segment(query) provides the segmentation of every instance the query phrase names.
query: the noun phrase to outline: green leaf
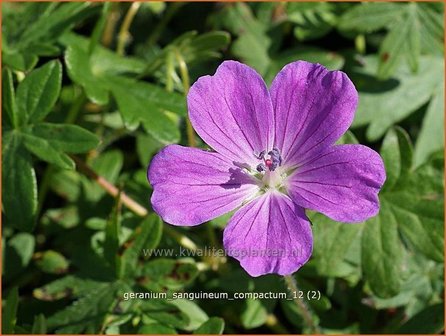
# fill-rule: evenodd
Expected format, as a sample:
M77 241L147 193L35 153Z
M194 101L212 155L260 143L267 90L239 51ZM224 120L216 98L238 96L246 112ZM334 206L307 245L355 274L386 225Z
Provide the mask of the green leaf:
M419 60L421 51L421 44L420 40L421 38L419 30L420 30L420 24L417 11L417 6L410 4L408 11L409 11L408 15L410 23L411 23L408 30L408 40L406 41L405 48L404 52L409 66L414 73L418 71Z
M57 170L53 172L52 177L50 184L51 188L56 194L65 199L71 202L78 200L81 194L81 182L80 184L81 177L76 171L62 170Z
M32 25L28 27L21 37L18 43L20 49L24 49L38 45L44 41L52 41L66 31L72 28L76 22L87 17L96 12L97 8L93 8L90 3L69 3L58 6L53 12L48 12L44 15L39 16L35 22L32 22Z
M105 236L103 254L104 254L104 258L111 266L117 276L119 273L119 262L118 258L119 242L119 234L121 230L121 210L120 197L121 199L120 192L116 198L116 199L114 208L106 225L105 230Z
M426 161L429 156L436 151L444 148L444 81L442 84L438 86L429 105L422 123L420 132L416 141L414 157L414 164L417 166Z
M444 329L444 303L433 305L428 307L410 319L401 326L397 331L398 334L437 334L441 333Z
M182 288L193 281L198 274L198 269L194 263L184 262L180 260L168 259L159 258L148 262L141 268L139 284L153 291L160 291L164 288L175 290L181 289Z
M194 334L223 334L225 324L223 319L218 317L211 317L211 318L202 324L199 328L194 331Z
M32 164L30 156L21 143L20 136L13 131L2 136L3 147L2 178L2 185L4 189L11 192L3 193L3 211L7 219L7 223L23 231L31 231L34 227L35 216L37 208L37 185L35 173Z
M70 297L81 297L88 294L89 292L93 292L104 283L86 278L70 275L68 275L53 281L41 287L34 289L33 294L34 297L40 300L47 301L54 301L59 300L63 298Z
M38 56L55 56L59 54L59 48L55 44L57 38L66 31L72 28L75 23L94 13L99 8L87 3L73 3L69 4L54 4L50 5L42 4L15 4L11 6L4 6L5 11L4 16L4 32L2 61L7 65L13 69L26 72L33 68L38 60Z
M136 228L133 234L124 244L120 254L122 255L121 259L123 277L127 278L133 276L136 270L137 270L138 260L142 253L143 249L148 251L157 247L161 239L162 231L162 222L159 217L154 214L152 214L145 218L138 228Z
M313 225L313 234L314 238L313 257L319 274L326 276L335 276L338 274L338 270L350 246L354 239L358 238L362 225L356 224L348 224L336 222L320 214L315 214L309 217Z
M140 300L136 303L139 303L139 310L143 313L142 318L143 323L146 324L152 323L155 321L161 324L169 326L175 328L189 328L190 318L189 319L190 312L187 314L180 309L175 305L173 303L175 300L171 303L164 299L152 299L150 300ZM194 311L192 308L192 314Z
M163 144L156 140L149 134L138 134L136 138L136 149L138 156L140 162L142 166L147 166L150 162L151 157L163 147Z
M191 40L190 44L186 47L180 47L180 51L185 57L185 61L189 63L220 57L220 54L217 50L225 48L229 43L231 39L230 34L224 31L212 31L197 36Z
M387 79L394 72L399 64L400 59L405 53L410 52L409 47L409 41L413 38L409 35L412 31L411 27L415 23L405 18L400 18L394 25L392 29L386 37L380 47L379 54L380 61L377 74L380 79Z
M21 123L19 120L20 116L18 115L18 111L16 101L14 88L12 74L8 68L3 69L2 88L2 105L3 109L6 113L6 117L8 118L11 125L16 128Z
M344 58L340 54L309 46L304 46L287 50L277 55L272 58L270 64L264 77L267 83L271 83L274 78L281 69L287 64L299 60L303 60L314 63L319 63L331 70L336 70L341 69L344 64Z
M443 220L444 216L443 179L444 170L443 165L443 157L436 158L415 170L411 169L412 155L412 146L406 133L401 129L390 130L386 136L381 151L386 168L388 179L380 195L380 211L378 215L365 223L362 239L362 265L364 276L367 280L372 290L377 296L389 298L400 293L402 280L405 276L404 270L407 270L405 255L416 250L422 253L428 258L441 262L443 261L444 248L443 243L444 232Z
M131 313L125 313L123 314L114 314L110 316L107 320L105 325L104 326L105 331L104 334L120 334L120 328L122 325L125 329L124 323L125 324L131 320L133 316Z
M65 154L61 152L52 145L52 143L44 139L27 134L22 134L23 142L26 148L40 159L50 163L54 164L63 169L75 169L75 164L72 159Z
M420 167L400 183L400 187L387 193L383 194L384 200L392 204L393 212L399 223L399 228L402 234L412 243L415 248L429 258L443 263L444 257L444 241L443 243L444 231L443 221L444 215L444 200L443 193L444 187L443 182L444 170L442 166L443 157L437 159L441 165L439 168L433 166L432 162L428 162Z
M84 87L87 95L92 101L98 104L106 104L108 101L108 91L112 92L114 96L125 124L127 128L134 129L141 123L148 132L155 138L163 143L173 143L179 141L180 134L178 128L177 122L168 116L165 111L173 112L181 115L185 115L185 99L177 93L170 93L166 91L158 86L148 83L140 82L121 76L114 76L108 70L104 75L98 71L94 73L94 69L88 54L80 46L74 45L70 45L67 50L66 55L66 62L69 74L72 80Z
M439 280L438 275L443 273L442 265L438 263L428 260L420 254L413 254L408 260L408 276L403 282L400 293L396 296L385 299L374 297L373 300L373 307L377 309L383 309L399 307L404 308L405 317L410 318L420 311L424 307L436 299L437 294L435 288L435 282Z
M146 66L145 62L137 58L130 56L123 57L112 51L98 44L89 58L88 57L88 52L91 40L81 36L70 32L70 33L65 34L59 39L61 43L68 47L72 48L71 52L78 53L84 60L86 59L91 68L91 74L99 77L103 75L134 74L139 74L144 70ZM76 69L77 71L81 71L81 69Z
M111 88L112 90L118 87L122 90L125 88L132 91L133 94L140 99L141 103L147 104L148 108L152 107L167 111L172 112L181 116L186 116L186 102L184 96L177 93L167 91L162 87L150 83L138 81L122 77L108 77L109 82L113 84ZM141 120L148 120L147 116L143 116ZM146 112L145 115L149 115L151 114Z
M442 74L444 70L443 60L436 57L422 57L420 60L420 67L418 73L415 75L403 68L399 68L394 78L384 81L379 81L374 78L377 62L376 58L372 57L367 57L363 59L364 67L355 69L351 76L359 92L359 104L353 125L355 127L370 124L366 132L367 137L370 141L374 141L380 138L390 126L402 120L428 102L433 93L443 81Z
M294 30L294 34L299 41L318 39L327 34L328 34L335 24L336 22L336 16L333 11L334 7L332 4L324 2L315 3L288 3L287 6L288 20L296 24Z
M42 314L38 314L40 315L35 316L33 324L31 333L34 334L47 334L46 320L44 315Z
M60 93L62 74L61 64L57 61L51 61L45 65L31 72L19 85L17 91L17 102L18 114L26 117L25 119L21 120L22 124L27 121L37 122L41 120L51 111L57 100Z
M102 153L98 156L92 160L91 165L92 169L99 175L103 177L111 183L115 183L118 177L123 165L124 158L122 152L118 150L111 150ZM84 182L85 192L88 200L92 202L96 202L106 193L103 189L95 183L90 181L86 178L83 179Z
M342 135L340 139L335 143L337 144L359 144L359 142L358 140L352 131L348 130L347 132Z
M19 298L18 289L19 288L15 287L11 289L6 297L6 302L4 307L2 310L2 334L13 334L16 324L18 304Z
M383 191L392 189L399 180L407 176L412 166L413 148L408 135L402 128L396 127L393 129L389 130L384 139L383 142L380 153L383 159L387 175L385 184L383 188Z
M65 53L65 61L69 75L72 81L82 86L85 90L87 97L93 102L100 105L104 105L108 103L109 95L102 80L94 75L91 69L90 58L87 52L83 50L80 46L73 44L74 45L69 45Z
M420 29L425 23L420 20L420 6L415 3L404 4L404 9L403 16L396 19L395 23L393 24L389 33L381 44L379 52L380 62L377 73L380 78L385 79L389 78L397 68L403 55L405 56L409 66L415 73L418 69L418 66L421 49L421 38Z
M15 51L4 51L2 57L2 61L13 69L20 71L28 71L32 69L36 65L38 61L38 56L34 54L22 53Z
M366 222L364 228L362 235L362 262L364 274L374 293L380 297L391 297L399 292L402 280L402 276L404 257L404 249L398 235L398 221L387 203L381 203L379 216L374 217Z
M23 271L28 265L33 255L35 246L35 241L34 237L30 234L26 233L18 233L8 240L4 252L4 264L3 275L5 280L8 281L12 279Z
M162 69L166 65L166 60L172 52L178 52L188 65L194 65L194 63L201 63L207 60L221 57L219 50L224 48L230 43L230 34L224 31L213 31L198 35L196 31L189 31L176 38L159 52L152 56L153 49L147 50L146 53L149 54L148 59L149 57L148 63L143 73L145 74L153 74L158 70ZM149 44L147 48L152 48Z
M38 254L37 265L43 272L53 274L60 274L64 273L68 270L69 264L67 260L63 255L56 251L50 250Z
M98 283L93 290L89 292L71 305L63 309L58 311L47 319L47 324L49 329L56 329L56 333L98 333L100 332L106 318L111 312L117 299L117 292L121 286L119 283Z
M47 140L50 144L52 146L57 150L69 153L83 153L96 148L99 143L99 140L96 135L76 125L64 124L39 123L32 126L31 133L37 137Z
M102 7L100 16L95 25L93 31L92 31L90 40L88 44L88 53L91 54L96 48L99 43L102 36L104 32L104 29L106 25L106 23L112 8L112 4L110 3L104 3Z
M372 2L368 3L362 3L354 6L342 15L338 22L338 28L343 31L351 30L363 33L367 33L379 30L379 29L386 28L394 23L396 19L402 16L404 9L404 5L392 3L377 3Z
M187 325L180 328L187 331L191 331L196 329L209 319L207 315L195 302L189 300L183 299L177 299L170 302L175 306L183 313L187 316L189 320Z
M248 4L244 3L238 3L233 6L227 7L226 11L222 13L223 25L239 37L232 44L231 51L234 55L257 70L261 74L265 74L271 61L269 53L269 50L273 43L272 39L266 32L268 27L257 20Z
M251 329L256 328L262 326L266 322L268 314L268 310L262 303L260 300L252 299L247 299L245 302L246 307L245 308L240 316L242 324L246 329Z
M185 100L174 93L170 93L159 87L151 84L116 78L115 79L109 78L109 84L115 98L124 121L128 128L135 128L139 123L142 123L147 132L151 134L155 139L165 144L174 143L179 141L180 135L177 123L165 113L165 110L182 113L184 106Z
M160 324L152 323L150 324L144 325L139 328L137 333L139 334L150 335L173 334L177 334L176 330L170 327Z
M422 23L419 28L420 33L421 37L421 45L422 51L431 54L436 54L441 57L443 56L444 48L443 42L444 36L444 27L443 14L435 11L431 8L430 4L418 3L417 5L419 18Z

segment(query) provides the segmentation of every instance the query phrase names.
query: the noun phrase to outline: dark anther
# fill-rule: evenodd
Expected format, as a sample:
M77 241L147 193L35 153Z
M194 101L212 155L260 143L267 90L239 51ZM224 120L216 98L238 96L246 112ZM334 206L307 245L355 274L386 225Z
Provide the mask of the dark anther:
M265 153L266 151L264 150L262 151L258 154L253 153L255 154L254 155L257 159L262 160L264 159Z
M280 155L280 151L276 148L274 148L267 154L271 157L272 163L273 163L271 168L272 172L276 167L281 165L282 161L282 159Z
M264 163L259 163L261 164L257 165L256 169L258 172L262 172L266 171L266 167Z
M281 165L282 161L282 159L280 155L280 151L276 148L271 149L268 153L269 158L265 156L266 151L264 150L257 154L254 153L254 155L257 159L262 160L265 162L259 164L256 168L258 172L264 172L268 170L270 171L274 171L277 167Z

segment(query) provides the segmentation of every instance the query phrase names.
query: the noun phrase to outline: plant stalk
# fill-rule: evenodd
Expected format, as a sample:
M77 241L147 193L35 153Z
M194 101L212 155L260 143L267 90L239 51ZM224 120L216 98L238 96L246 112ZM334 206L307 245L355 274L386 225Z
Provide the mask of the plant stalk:
M117 47L117 51L118 55L124 55L125 46L127 42L130 35L129 30L132 22L136 15L136 14L140 7L141 3L139 2L133 2L126 14L124 18L123 22L120 28L118 35Z
M95 172L83 161L79 158L75 156L71 156L75 162L78 170L88 177L95 181L95 182L109 194L114 197L120 197L119 201L129 209L140 217L144 217L148 215L149 211L144 207L130 197L110 182L103 177L99 175ZM185 236L166 226L164 231L174 238L179 243L186 248L197 251L198 247L192 240Z
M51 176L54 172L52 165L48 165L43 174L40 185L39 186L38 199L37 218L40 214L43 206L43 203L49 190L50 184L50 180ZM64 122L70 124L75 122L80 112L86 101L86 96L83 89L79 94L72 106L68 112L67 116Z
M178 49L175 49L175 56L179 66L183 87L183 91L185 96L187 97L188 92L190 88L190 78L188 68L183 56L181 54ZM196 147L195 134L194 130L190 121L189 117L186 117L186 128L188 143L189 147Z
M298 298L296 294L299 290L297 283L293 275L287 275L283 277L289 291L293 297L294 301L303 320L305 327L307 327L311 334L320 334L321 331L317 323L314 319L310 311L310 309L307 305L303 300Z
M179 2L175 2L170 4L169 4L165 12L157 26L155 28L150 36L147 41L147 45L150 47L154 45L158 40L160 38L161 34L166 27L169 22L175 14L184 4L184 3Z

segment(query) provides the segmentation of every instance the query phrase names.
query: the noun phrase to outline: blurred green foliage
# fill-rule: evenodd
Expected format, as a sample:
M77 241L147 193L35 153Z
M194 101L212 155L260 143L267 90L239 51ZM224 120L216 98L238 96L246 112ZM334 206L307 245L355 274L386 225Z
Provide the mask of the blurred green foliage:
M3 333L130 333L153 334L186 333L308 333L294 301L274 299L214 300L124 299L124 293L228 292L284 292L283 279L274 275L251 279L233 259L178 255L179 248L221 247L221 237L228 215L196 228L169 228L150 208L146 168L153 155L167 143L187 144L186 95L189 85L202 75L212 74L223 59L237 59L255 68L269 83L285 63L303 59L347 72L359 91L360 103L352 128L339 142L361 143L381 151L388 177L380 196L381 208L379 215L362 224L348 225L334 222L320 214L311 213L315 243L312 259L295 276L302 290L320 290L321 299L308 301L311 313L323 333L440 333L443 329L444 275L444 153L443 3L138 3L21 3L2 3L2 160ZM113 197L124 193L138 204L130 209ZM171 256L155 256L143 252L154 248L174 250Z

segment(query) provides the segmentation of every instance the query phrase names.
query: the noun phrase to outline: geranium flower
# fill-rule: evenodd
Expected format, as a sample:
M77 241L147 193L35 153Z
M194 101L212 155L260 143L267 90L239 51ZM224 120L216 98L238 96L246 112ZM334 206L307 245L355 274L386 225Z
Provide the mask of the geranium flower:
M252 276L272 273L287 275L299 269L311 257L313 241L310 223L305 213L305 208L318 211L339 222L361 222L377 214L379 207L378 193L385 180L385 171L381 157L374 151L362 145L334 145L351 124L358 101L357 90L344 72L329 71L321 65L300 61L286 65L278 74L269 89L259 74L246 65L233 61L226 61L221 64L214 75L201 77L191 88L187 98L190 121L198 134L214 151L170 145L161 150L153 159L148 170L148 178L153 188L152 207L167 223L183 226L198 225L236 209L224 231L224 247L228 253L240 261L242 267Z

